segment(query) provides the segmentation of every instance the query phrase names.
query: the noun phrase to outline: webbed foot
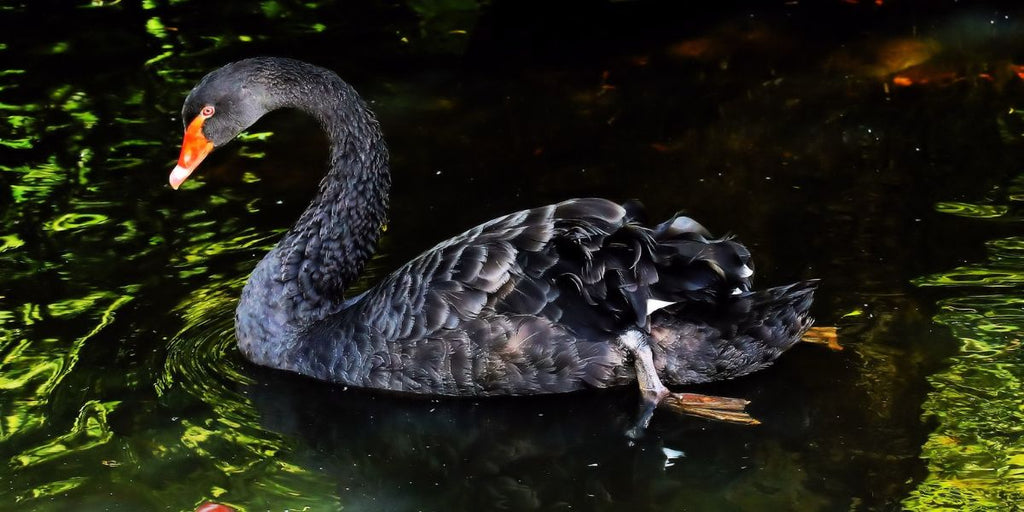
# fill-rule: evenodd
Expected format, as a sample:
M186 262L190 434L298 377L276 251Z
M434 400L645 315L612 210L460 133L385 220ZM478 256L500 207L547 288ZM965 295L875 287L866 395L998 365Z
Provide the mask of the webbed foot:
M680 413L710 419L746 425L755 425L761 423L746 413L745 408L749 402L742 399L709 396L690 393L672 393L664 386L657 374L647 336L638 331L631 331L620 336L619 342L635 356L635 368L642 399L637 421L632 428L627 431L627 436L635 439L641 436L648 425L656 408L660 407Z
M689 393L670 393L661 400L659 407L679 413L726 422L748 425L756 425L761 423L748 414L745 409L749 401L736 398L711 396Z
M837 327L833 326L828 326L824 327L812 327L806 331L801 340L804 342L823 345L832 350L836 351L840 351L844 348L838 343L838 336Z

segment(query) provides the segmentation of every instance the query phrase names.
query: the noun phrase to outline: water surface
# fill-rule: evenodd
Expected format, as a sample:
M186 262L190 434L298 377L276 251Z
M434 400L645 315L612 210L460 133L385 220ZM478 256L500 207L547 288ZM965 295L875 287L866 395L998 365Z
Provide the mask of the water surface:
M248 510L849 510L934 509L1016 510L1024 496L1021 329L1024 325L1021 150L1024 133L1024 30L1019 11L983 4L833 1L681 6L641 1L552 6L543 3L410 0L398 3L129 1L85 1L0 4L0 256L0 503L16 509L189 510L209 500ZM394 184L390 224L362 287L444 238L502 213L583 195L642 200L656 219L682 209L718 233L733 233L754 251L759 284L768 286L811 277L824 280L814 309L821 325L840 325L844 351L800 345L759 375L693 390L750 399L762 426L740 427L658 412L645 437L634 443L623 437L637 400L632 389L518 400L409 400L331 386L251 366L234 349L232 313L247 273L302 210L320 176L326 145L313 123L289 111L269 116L240 141L217 152L179 192L166 185L181 139L180 104L200 76L233 59L266 54L296 57L335 69L371 102L390 141Z

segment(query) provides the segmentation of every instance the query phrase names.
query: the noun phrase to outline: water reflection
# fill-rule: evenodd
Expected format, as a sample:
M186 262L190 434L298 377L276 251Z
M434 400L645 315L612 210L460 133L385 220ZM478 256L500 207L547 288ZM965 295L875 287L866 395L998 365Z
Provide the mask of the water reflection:
M1004 507L1024 500L1024 427L1024 412L1021 408L1021 391L1024 387L1024 359L1021 355L1021 333L1024 329L1024 302L1018 290L1024 281L1024 240L1019 235L987 241L988 260L915 279L917 285L927 287L967 287L972 292L939 301L940 310L935 322L949 327L960 343L959 351L949 362L949 366L928 379L934 388L923 405L926 417L939 423L923 448L923 456L929 463L930 475L905 503L912 510L926 510L942 507L979 510ZM940 204L939 209L958 216L964 210L990 212L975 218L1019 221L1016 187L1010 186L1007 204L982 205L949 211ZM1015 185L1021 181L1023 174L1011 182Z
M161 448L203 466L207 497L241 506L258 506L265 499L284 507L344 505L359 510L412 510L448 507L523 510L582 505L600 509L628 506L663 509L690 507L761 511L767 502L784 509L831 510L837 505L816 474L834 474L840 468L858 474L857 488L887 488L904 465L915 463L909 455L896 462L894 454L911 453L918 439L903 437L889 426L904 408L898 400L891 411L858 411L858 406L830 404L813 389L823 384L812 377L784 385L779 375L799 375L800 362L753 380L708 387L705 391L753 398L755 413L766 422L763 427L749 428L665 415L659 416L646 437L634 443L622 435L633 422L637 398L631 389L524 400L437 400L406 398L346 389L248 365L234 352L230 312L240 281L221 281L198 290L177 306L187 324L169 343L165 367L158 383L162 406L182 413L180 425L160 434ZM830 426L862 414L856 422L881 427L875 440L884 450L850 457ZM797 352L833 374L835 384L856 376L845 364L820 347L802 347ZM874 468L865 479L860 468ZM894 473L881 471L883 461ZM836 454L824 459L815 452Z

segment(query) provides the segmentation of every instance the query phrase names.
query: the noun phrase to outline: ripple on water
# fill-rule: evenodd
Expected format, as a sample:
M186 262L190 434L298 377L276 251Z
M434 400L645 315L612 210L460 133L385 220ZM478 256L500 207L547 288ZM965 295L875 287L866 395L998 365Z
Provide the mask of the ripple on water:
M964 510L1001 510L1011 504L1024 502L1024 411L1021 407L1021 397L1024 393L1024 353L1021 349L1021 331L1024 327L1024 297L1010 295L975 295L944 300L938 304L942 310L935 318L936 322L947 326L962 343L959 354L951 358L949 368L928 378L934 390L923 405L925 416L938 421L938 426L923 447L923 457L928 460L930 474L905 503L912 510L929 510L941 506Z
M110 220L108 216L102 214L88 213L69 213L61 216L49 223L48 229L56 232L76 230L104 224Z
M1000 205L993 205L975 204L963 202L941 202L936 205L937 211L958 216L972 218L993 218L1005 215L1009 210L1008 206Z
M4 235L0 236L0 253L19 248L25 244L25 242L15 234L8 235Z
M247 374L247 365L235 348L233 312L244 279L217 281L195 292L174 309L184 318L185 324L169 343L163 372L155 384L159 395L166 396L181 390L208 408L207 414L193 413L181 421L178 442L216 476L203 472L204 485L208 487L209 498L244 506L251 498L265 500L269 494L278 498L277 502L293 504L298 508L309 505L323 506L323 497L332 495L330 483L294 462L289 462L286 453L290 442L279 434L262 427L258 411L244 391L257 382Z
M121 400L88 399L74 408L75 414L70 421L62 417L63 406L58 398L64 392L78 393L82 389L74 382L81 371L78 364L83 351L107 340L115 318L123 306L131 302L132 296L104 292L88 294L80 299L70 299L43 306L26 307L33 312L17 317L1 314L13 327L0 333L0 343L4 356L0 362L0 385L4 399L0 401L0 441L13 441L17 451L10 456L9 465L12 469L10 493L2 498L5 502L36 503L31 500L58 495L85 483L97 475L94 469L81 469L81 461L119 451L107 419L120 406ZM45 310L45 319L67 321L69 325L83 326L87 331L61 337L41 335L37 324L41 310Z
M948 368L928 377L933 389L923 405L924 417L936 422L937 426L923 447L922 456L928 463L929 474L902 504L909 510L1017 510L1024 501L1024 409L1020 406L1024 392L1024 353L1021 349L1021 335L1024 330L1024 298L1019 291L1024 279L1024 237L1013 236L987 241L988 261L918 278L912 281L919 286L961 286L986 288L989 294L967 294L942 300L938 304L940 311L934 318L936 323L947 326L960 343L960 349L949 361ZM959 215L968 210L973 217L985 218L1000 217L1008 212L1007 208L967 209L943 208L939 210ZM1001 217L1001 221L1016 221L1020 219ZM1014 181L1020 185L1023 175Z
M949 271L937 273L913 279L913 283L919 286L936 287L961 286L973 286L993 288L1003 288L1019 286L1024 283L1024 238L1016 236L989 241L986 245L989 251L989 258L987 262L962 266Z
M185 320L185 325L168 343L164 371L157 383L157 390L161 394L173 386L177 385L205 403L217 406L226 398L230 402L236 402L243 397L233 390L238 385L252 384L252 380L245 376L241 368L242 363L234 349L233 311L236 301L233 293L240 283L232 282L213 285L196 291L174 310Z

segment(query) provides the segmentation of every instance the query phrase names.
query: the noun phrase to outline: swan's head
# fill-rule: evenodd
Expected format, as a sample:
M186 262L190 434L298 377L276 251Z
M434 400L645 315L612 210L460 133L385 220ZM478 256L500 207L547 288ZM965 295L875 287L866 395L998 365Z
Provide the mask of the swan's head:
M257 78L261 69L258 59L248 59L226 65L206 75L189 93L182 107L182 119L185 126L185 133L177 165L169 175L172 188L177 189L213 149L224 145L258 120L267 110L264 105L264 88Z

